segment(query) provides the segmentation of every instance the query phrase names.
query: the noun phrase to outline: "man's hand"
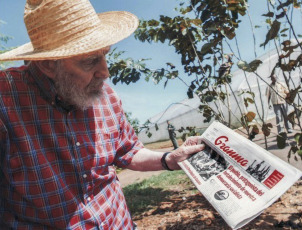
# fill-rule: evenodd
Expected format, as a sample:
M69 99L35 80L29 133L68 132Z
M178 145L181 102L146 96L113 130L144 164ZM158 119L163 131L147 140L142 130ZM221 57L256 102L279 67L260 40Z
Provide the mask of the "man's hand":
M135 154L131 162L126 168L137 171L152 171L163 170L163 165L162 167L161 159L163 156L163 151L157 151L151 150L144 148L142 148ZM179 165L176 163L184 160L188 158L191 154L196 153L204 149L205 145L201 143L201 137L196 136L190 137L177 149L171 152L166 156L165 160L167 165L169 169L175 170L180 169Z
M173 151L167 155L166 160L167 164L170 169L175 170L180 169L180 166L176 163L179 162L180 162L186 159L191 155L200 151L204 149L205 145L203 143L202 145L201 137L197 136L193 136L195 137L190 137L177 149Z

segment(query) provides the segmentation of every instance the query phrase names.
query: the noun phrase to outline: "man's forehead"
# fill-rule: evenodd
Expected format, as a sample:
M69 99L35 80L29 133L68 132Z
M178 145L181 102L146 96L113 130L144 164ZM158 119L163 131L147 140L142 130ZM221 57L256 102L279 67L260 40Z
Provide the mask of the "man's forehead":
M102 55L103 55L107 54L110 50L111 46L106 46L108 47L105 47L93 52L94 53L85 54L75 57L78 59L84 59L97 56Z

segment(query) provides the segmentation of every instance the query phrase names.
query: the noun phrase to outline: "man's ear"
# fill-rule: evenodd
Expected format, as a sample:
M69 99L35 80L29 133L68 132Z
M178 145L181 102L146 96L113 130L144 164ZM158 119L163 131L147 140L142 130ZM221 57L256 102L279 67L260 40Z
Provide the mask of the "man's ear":
M40 60L42 61L37 61L35 62L37 66L41 71L42 72L49 77L49 78L54 79L56 74L56 68L57 64L56 61L52 60Z

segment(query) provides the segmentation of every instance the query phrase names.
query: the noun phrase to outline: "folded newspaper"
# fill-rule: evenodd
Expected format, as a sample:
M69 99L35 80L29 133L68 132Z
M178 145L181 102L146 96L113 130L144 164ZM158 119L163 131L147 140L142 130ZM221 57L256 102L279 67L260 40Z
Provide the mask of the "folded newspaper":
M206 146L204 150L195 154L179 164L198 189L207 199L219 213L231 228L237 229L242 227L260 214L284 193L302 176L302 172L239 134L220 123L215 121L207 129L202 135L203 141Z

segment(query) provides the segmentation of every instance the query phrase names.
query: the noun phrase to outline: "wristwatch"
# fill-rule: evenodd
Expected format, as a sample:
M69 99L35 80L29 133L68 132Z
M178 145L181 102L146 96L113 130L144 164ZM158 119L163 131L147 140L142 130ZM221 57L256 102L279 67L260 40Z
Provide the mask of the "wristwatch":
M170 169L167 164L166 159L167 155L172 152L166 152L162 155L161 160L162 167L166 170L171 171L175 171L171 169Z

